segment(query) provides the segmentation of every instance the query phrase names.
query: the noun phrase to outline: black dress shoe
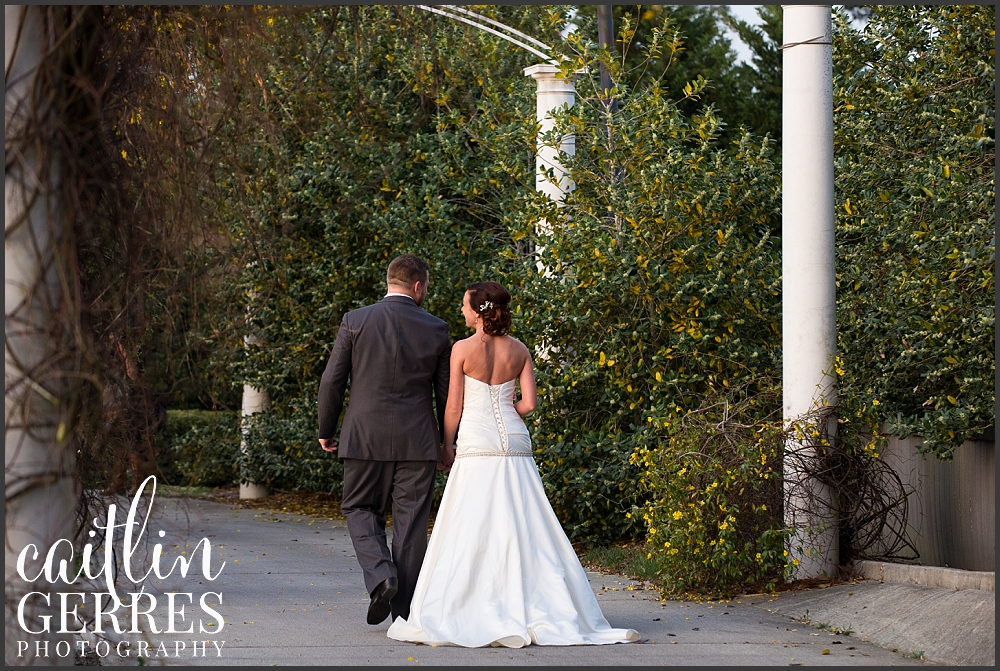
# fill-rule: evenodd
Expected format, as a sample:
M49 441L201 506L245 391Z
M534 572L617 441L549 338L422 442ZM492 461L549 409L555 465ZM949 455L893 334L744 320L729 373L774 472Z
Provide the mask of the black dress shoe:
M390 614L390 605L389 601L395 596L398 590L398 583L396 577L390 577L378 584L371 595L371 599L367 615L367 622L371 625L377 625L384 621Z

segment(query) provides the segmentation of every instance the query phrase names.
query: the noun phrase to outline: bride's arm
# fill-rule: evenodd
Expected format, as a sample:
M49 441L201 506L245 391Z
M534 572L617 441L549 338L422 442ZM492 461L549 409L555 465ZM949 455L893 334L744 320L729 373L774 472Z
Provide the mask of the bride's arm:
M442 448L442 462L447 468L454 460L455 453L454 444L463 408L465 383L464 376L464 365L465 353L461 343L456 343L452 350L450 365L450 375L449 392L444 415L444 442Z
M521 400L514 405L515 411L522 417L526 416L536 409L537 405L537 393L536 384L533 371L533 363L529 352L526 357L526 361L522 370L519 376L519 384L521 391Z

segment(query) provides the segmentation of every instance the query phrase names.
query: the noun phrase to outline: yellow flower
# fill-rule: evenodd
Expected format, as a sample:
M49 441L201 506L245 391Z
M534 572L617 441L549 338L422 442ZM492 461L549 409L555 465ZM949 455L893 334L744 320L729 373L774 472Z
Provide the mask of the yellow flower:
M800 565L800 561L796 559L793 559L793 563L795 566L799 566Z
M762 554L760 553L756 553L756 558L758 561L762 561Z
M873 406L877 406L879 405L879 401L877 400L873 400Z
M679 520L683 517L683 513L680 511L675 511L672 516L673 516L673 519L678 520Z
M766 511L767 510L766 505L762 505L761 507L762 511Z

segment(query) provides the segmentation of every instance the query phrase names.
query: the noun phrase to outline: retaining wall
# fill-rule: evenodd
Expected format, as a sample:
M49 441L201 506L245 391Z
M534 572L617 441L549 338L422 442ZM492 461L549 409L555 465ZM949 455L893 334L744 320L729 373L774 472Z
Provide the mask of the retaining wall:
M924 457L917 452L918 437L900 439L891 437L882 456L899 474L905 487L915 489L909 501L909 519L910 539L920 555L914 563L929 566L943 566L974 571L995 571L995 441L969 441L956 449L953 461L943 462L932 456Z

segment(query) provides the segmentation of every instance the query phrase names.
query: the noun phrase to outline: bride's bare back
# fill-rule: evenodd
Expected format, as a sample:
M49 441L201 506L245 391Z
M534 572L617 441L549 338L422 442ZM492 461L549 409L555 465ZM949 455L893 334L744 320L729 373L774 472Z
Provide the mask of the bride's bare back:
M453 349L453 356L458 355L462 362L462 370L464 374L490 385L498 385L519 377L530 357L527 347L515 338L508 336L490 336L482 333L478 333L457 343Z

